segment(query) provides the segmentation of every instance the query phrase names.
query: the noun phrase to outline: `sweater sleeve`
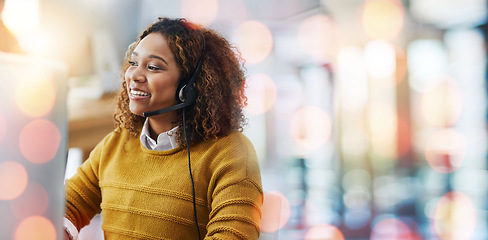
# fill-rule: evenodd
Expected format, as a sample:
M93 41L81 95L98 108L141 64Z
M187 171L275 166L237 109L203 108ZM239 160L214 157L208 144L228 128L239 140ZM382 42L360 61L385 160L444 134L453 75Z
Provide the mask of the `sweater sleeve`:
M74 224L78 231L85 226L89 224L90 220L97 214L101 212L100 204L101 202L101 193L99 185L99 164L103 146L103 141L101 141L90 154L88 159L77 169L77 173L71 178L66 181L65 188L66 192L65 209L65 217Z
M256 154L254 148L246 137L244 141L237 144L229 143L226 148L217 160L219 165L210 183L211 195L209 221L207 227L207 234L205 239L258 239L260 231L261 210L263 202L263 193L260 172Z

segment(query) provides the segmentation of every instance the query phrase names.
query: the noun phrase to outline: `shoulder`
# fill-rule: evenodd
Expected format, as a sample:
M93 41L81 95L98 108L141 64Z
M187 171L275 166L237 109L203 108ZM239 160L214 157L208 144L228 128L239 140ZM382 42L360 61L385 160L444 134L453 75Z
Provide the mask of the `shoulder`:
M212 141L206 141L205 144L199 144L202 148L198 149L202 154L200 159L202 168L208 175L209 188L215 189L214 192L218 192L230 186L241 186L246 188L250 186L262 192L261 177L257 155L251 142L242 132L233 132L228 135Z
M112 145L115 144L122 142L125 140L129 140L131 137L128 131L128 130L122 128L120 129L116 129L106 135L101 142L101 143L105 145L108 144Z
M138 143L138 138L130 135L128 130L122 128L120 129L116 129L109 133L100 141L96 147L95 146L94 152L98 152L101 154L104 152L114 152L118 150L116 149L122 149L126 147L126 144L131 144Z
M261 183L259 164L256 152L250 140L241 132L235 131L223 137L211 141L207 141L203 144L199 144L199 151L204 155L202 155L204 163L213 172L218 174L228 174L236 181L240 181L246 179Z
M232 131L227 135L223 137L218 138L217 141L220 142L228 144L241 144L252 145L251 141L248 139L246 135L241 132L237 131Z
M233 131L227 135L213 140L207 141L202 145L206 145L207 149L211 150L215 150L228 155L236 156L240 155L247 158L250 158L257 161L256 153L252 143L242 132L237 131Z

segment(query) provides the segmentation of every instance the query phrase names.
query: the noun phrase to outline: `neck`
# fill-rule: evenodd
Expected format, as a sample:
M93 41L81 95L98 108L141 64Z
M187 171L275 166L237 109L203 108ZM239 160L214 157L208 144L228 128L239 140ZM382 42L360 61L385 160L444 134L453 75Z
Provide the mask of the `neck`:
M175 111L168 113L150 117L148 118L148 122L150 127L149 130L151 138L155 139L162 133L170 130L176 126L174 123L177 117L177 115Z

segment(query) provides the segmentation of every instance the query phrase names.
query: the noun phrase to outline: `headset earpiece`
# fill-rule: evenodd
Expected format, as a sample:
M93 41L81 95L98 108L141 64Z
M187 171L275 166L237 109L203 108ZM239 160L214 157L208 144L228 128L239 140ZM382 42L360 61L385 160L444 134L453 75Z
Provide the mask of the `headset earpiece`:
M186 99L185 92L186 85L183 85L183 88L182 86L178 94L178 99L176 100L179 100L181 102L185 102Z

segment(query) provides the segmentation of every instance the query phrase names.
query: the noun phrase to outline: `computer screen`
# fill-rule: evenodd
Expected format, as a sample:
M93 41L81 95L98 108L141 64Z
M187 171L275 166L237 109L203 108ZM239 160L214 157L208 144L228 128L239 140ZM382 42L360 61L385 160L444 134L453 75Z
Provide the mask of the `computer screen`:
M67 153L67 120L66 105L67 83L67 70L64 64L54 61L32 56L0 53L0 227L0 239L32 240L37 239L52 240L61 239L62 227L62 221L64 213L64 175Z

